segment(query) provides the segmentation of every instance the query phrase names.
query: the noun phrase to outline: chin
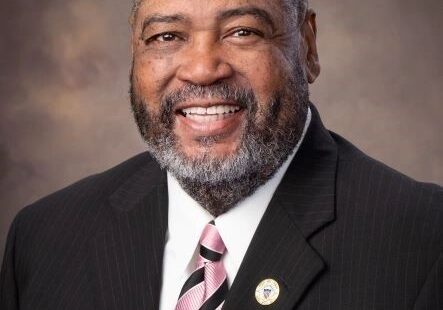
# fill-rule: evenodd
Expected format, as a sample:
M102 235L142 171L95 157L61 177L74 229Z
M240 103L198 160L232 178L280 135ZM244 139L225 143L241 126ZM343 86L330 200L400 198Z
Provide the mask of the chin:
M183 153L189 158L196 159L204 157L209 157L213 159L222 159L233 156L238 150L241 142L222 142L214 141L214 137L204 137L199 139L190 145L182 149Z

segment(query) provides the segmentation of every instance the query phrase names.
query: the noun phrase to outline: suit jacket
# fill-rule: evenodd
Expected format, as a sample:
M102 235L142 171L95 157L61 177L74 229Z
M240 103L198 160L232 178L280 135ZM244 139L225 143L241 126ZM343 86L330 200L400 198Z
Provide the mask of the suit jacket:
M442 187L417 182L368 157L342 138L324 128L315 107L313 111L313 119L304 141L272 199L260 223L233 283L223 309L443 309L443 258L442 254L443 192ZM162 264L167 227L167 190L166 175L148 153L143 153L103 173L92 176L47 197L22 210L15 219L9 233L0 280L0 306L1 310L78 309L104 309L109 310L158 309L161 286ZM265 307L258 304L254 296L256 285L267 277L276 280L280 287L280 295L275 303Z

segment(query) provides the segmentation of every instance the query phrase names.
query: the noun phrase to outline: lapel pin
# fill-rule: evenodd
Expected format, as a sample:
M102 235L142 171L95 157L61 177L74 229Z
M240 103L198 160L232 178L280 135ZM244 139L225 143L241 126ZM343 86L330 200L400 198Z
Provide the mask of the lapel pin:
M280 291L279 285L278 284L275 280L271 279L266 279L262 281L261 281L257 287L255 291L255 296L258 303L262 305L270 305L276 301L279 295Z

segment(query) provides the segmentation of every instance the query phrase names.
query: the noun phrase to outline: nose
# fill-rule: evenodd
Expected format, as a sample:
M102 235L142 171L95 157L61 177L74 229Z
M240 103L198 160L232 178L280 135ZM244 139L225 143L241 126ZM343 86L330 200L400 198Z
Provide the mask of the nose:
M203 35L193 40L195 41L182 51L179 67L177 71L177 78L181 81L195 85L210 85L222 80L227 79L233 75L234 71L231 65L226 61L226 57L219 43L211 39L209 35Z

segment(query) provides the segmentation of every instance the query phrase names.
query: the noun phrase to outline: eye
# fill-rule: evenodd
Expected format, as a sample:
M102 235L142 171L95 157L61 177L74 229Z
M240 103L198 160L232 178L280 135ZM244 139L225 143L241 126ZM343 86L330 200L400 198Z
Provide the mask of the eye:
M261 41L265 36L263 32L254 28L243 27L239 27L231 30L227 32L227 33L223 38L228 42L235 45L242 46L251 46Z
M264 37L264 33L256 29L248 28L242 27L244 28L239 28L231 30L229 33L226 37L226 39L232 38L231 39L240 42L241 41L245 43L247 42L256 41Z
M163 33L157 34L148 38L144 40L146 45L147 44L153 43L162 44L177 41L181 39L177 34L170 32L165 32Z
M173 41L178 38L175 34L171 33L164 33L159 35L158 35L154 37L156 41L167 42Z
M233 36L236 37L245 37L250 36L255 34L252 30L248 29L239 29L234 32L233 31Z

